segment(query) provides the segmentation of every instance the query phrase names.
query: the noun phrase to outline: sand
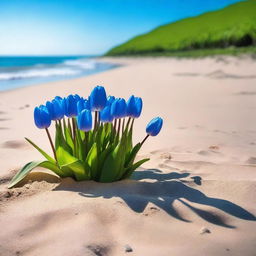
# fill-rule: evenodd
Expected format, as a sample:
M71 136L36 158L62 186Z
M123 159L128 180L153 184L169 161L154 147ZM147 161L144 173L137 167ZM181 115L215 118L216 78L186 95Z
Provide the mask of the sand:
M256 61L251 58L218 57L201 59L144 58L105 58L104 61L120 63L121 67L83 78L61 81L0 93L0 151L1 163L0 186L0 255L62 256L99 255L150 255L154 256L187 255L256 255L256 123L255 119L256 101ZM86 96L96 84L104 85L110 94L127 98L132 94L143 97L144 103L143 115L136 123L135 141L142 140L145 135L145 126L150 119L156 116L162 116L165 124L160 135L147 141L138 158L148 156L152 159L135 172L132 179L110 184L102 184L90 181L76 183L70 178L62 180L40 168L31 173L19 187L8 191L7 186L10 179L27 161L43 159L40 155L24 141L23 137L28 137L50 153L50 148L43 131L37 129L33 123L33 107L57 95L64 96L70 93L76 93Z

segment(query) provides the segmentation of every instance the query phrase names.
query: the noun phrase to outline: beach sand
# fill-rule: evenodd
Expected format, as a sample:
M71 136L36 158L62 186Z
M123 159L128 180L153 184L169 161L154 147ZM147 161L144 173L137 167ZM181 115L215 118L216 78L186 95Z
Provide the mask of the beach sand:
M218 57L201 59L147 58L104 58L103 61L121 63L121 67L83 78L56 82L0 93L0 152L1 162L0 185L0 255L62 256L99 255L150 255L155 256L196 255L256 255L256 123L255 119L256 103L256 61L248 57ZM34 106L41 104L57 95L64 96L70 93L77 93L86 97L94 86L99 84L104 86L109 94L127 98L132 94L143 97L144 107L141 118L135 122L135 142L143 139L145 135L145 126L154 116L161 116L165 119L163 129L159 136L149 139L140 153L139 158L147 156L152 159L135 172L132 179L109 184L102 184L94 182L76 182L68 178L61 181L58 177L41 169L34 170L19 187L8 191L7 186L12 177L26 162L43 159L23 138L28 137L51 153L45 132L36 128L33 123L33 112Z

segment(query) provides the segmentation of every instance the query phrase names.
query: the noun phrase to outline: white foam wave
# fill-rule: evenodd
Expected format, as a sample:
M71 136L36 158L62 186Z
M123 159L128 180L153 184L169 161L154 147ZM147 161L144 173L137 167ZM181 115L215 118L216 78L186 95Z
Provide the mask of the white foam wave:
M20 71L12 72L8 72L0 73L0 80L15 80L29 78L35 78L55 76L78 75L82 71L68 68L49 68L47 69L33 69Z
M85 60L79 59L81 60L68 60L64 61L64 64L70 66L77 67L83 69L91 70L96 68L96 62L95 62L91 60Z

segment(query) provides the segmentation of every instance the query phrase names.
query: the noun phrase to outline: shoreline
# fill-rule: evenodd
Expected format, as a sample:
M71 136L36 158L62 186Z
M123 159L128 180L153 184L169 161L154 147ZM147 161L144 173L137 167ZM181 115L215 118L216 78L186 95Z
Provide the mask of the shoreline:
M113 69L119 68L125 66L133 65L139 63L147 61L172 61L170 60L179 61L197 61L204 60L226 62L227 60L230 62L242 60L250 60L255 61L255 56L248 54L243 54L238 56L224 55L217 55L197 57L190 57L168 56L102 56L94 57L93 60L98 60L102 63L117 65L114 67L112 67L106 70L96 72L91 74L78 76L79 77L60 78L54 81L44 81L37 83L29 85L19 87L6 90L0 91L0 95L4 93L22 89L24 88L38 86L42 86L46 84L54 83L58 83L68 81L72 82L73 80L82 79L94 75L103 73Z
M0 92L8 91L25 87L33 86L37 86L43 84L54 82L76 79L77 78L86 77L90 75L99 73L116 68L117 64L114 63L102 62L95 57L94 58L84 57L74 57L70 58L66 57L42 57L15 57L15 60L13 62L14 67L8 66L8 60L7 63L3 62L0 68ZM31 64L26 62L30 62L26 59L32 59L33 61ZM49 59L52 61L45 62L45 59Z

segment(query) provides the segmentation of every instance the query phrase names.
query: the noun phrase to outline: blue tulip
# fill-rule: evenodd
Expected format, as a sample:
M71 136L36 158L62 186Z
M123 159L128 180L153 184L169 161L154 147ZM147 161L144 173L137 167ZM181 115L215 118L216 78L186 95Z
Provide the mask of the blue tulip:
M151 136L157 136L160 131L162 127L163 123L163 119L159 117L155 117L157 118L152 119L148 124L146 128L146 133Z
M134 97L133 95L128 99L127 106L127 115L128 117L137 118L140 116L142 109L142 99L138 97Z
M81 98L77 103L77 109L79 114L82 110L86 109L89 110L90 110L90 106L88 100L84 99Z
M103 109L106 105L107 101L106 93L104 87L100 86L96 86L93 90L90 95L90 100L91 110L94 111L99 111Z
M82 110L84 110L85 109L84 104L84 99L83 101L82 99L78 101L77 104L77 110L79 114Z
M108 96L107 101L107 105L110 105L114 102L115 98L114 96Z
M50 115L52 121L53 120L59 120L63 118L64 114L64 110L62 106L60 101L56 99L55 99L51 102L47 101L46 106Z
M73 117L77 115L77 100L73 95L69 95L66 99L65 97L65 115L68 117Z
M90 105L90 104L89 100L86 100L85 98L84 103L84 108L88 110L91 110Z
M55 96L55 98L53 99L59 100L60 102L64 99L63 98L59 96Z
M75 99L77 102L81 100L82 99L78 94L74 94L76 95L73 95Z
M46 107L48 112L50 115L51 119L53 119L52 115L53 111L53 106L52 102L48 101L46 103Z
M78 128L81 130L86 131L90 131L92 128L92 116L91 111L90 111L86 109L85 109L81 111L78 116L77 119Z
M135 97L135 101L136 111L133 116L135 118L137 118L141 115L143 103L141 98L139 97Z
M47 108L45 106L41 105L40 107L36 107L34 110L34 121L36 126L41 129L44 129L49 127L51 123L51 118Z
M125 100L122 98L117 98L119 99L115 99L115 100L111 105L111 115L115 118L122 118L126 116L126 114L127 106Z
M112 122L114 118L112 114L111 113L111 105L106 106L102 111L101 109L100 116L100 121L104 123L110 123Z

